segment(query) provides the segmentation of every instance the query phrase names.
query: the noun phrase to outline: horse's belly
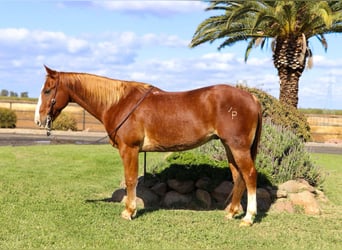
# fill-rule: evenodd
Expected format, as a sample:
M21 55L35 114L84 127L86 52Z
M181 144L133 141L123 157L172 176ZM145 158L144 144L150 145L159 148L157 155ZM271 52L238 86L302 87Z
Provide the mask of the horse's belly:
M169 137L163 137L157 138L153 137L145 136L141 149L143 150L141 151L157 151L162 152L169 151L181 151L191 149L199 146L207 142L212 139L217 139L218 137L213 133L209 133L211 134L204 135L197 137L193 137L189 136L181 138Z

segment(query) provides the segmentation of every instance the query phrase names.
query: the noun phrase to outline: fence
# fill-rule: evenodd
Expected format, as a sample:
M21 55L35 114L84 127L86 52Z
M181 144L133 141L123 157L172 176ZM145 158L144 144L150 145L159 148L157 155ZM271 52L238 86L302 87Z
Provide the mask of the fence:
M313 141L318 142L342 142L342 116L340 115L315 114L308 114L307 117L311 129L311 133Z
M335 141L342 142L342 115L333 115L307 114L309 124L310 124L313 141L318 142ZM36 103L35 102L21 101L0 101L0 107L8 108L14 110L17 116L17 128L37 128L34 122L34 115ZM77 129L81 131L85 130L95 132L103 132L104 128L102 124L85 110L75 103L71 103L62 111L68 113L76 119L77 123Z
M38 127L34 123L34 117L36 104L35 102L21 101L0 101L0 107L12 109L16 113L17 119L16 128L36 129ZM69 114L77 121L77 129L81 131L85 130L95 132L104 132L104 127L100 122L81 107L75 103L71 103L62 111Z

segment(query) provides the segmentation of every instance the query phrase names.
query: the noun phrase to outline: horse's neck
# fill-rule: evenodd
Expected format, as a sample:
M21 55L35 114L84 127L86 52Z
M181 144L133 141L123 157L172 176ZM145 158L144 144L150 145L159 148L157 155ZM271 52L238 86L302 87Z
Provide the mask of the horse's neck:
M103 122L103 118L105 111L109 109L109 104L105 102L101 102L97 95L90 95L91 90L87 89L87 85L85 81L80 81L80 82L76 84L83 86L75 86L75 89L72 91L70 91L70 96L72 101L78 104L88 112L91 114L100 121ZM104 89L103 88L102 92L107 91L109 90ZM101 92L101 89L97 91Z
M144 93L151 85L135 82L128 82L92 75L80 74L75 76L71 76L68 83L70 91L70 96L73 101L77 103L95 117L102 122L103 122L104 115L107 111L124 98L132 98L132 100L139 97L142 93Z
M81 96L78 94L73 94L71 100L79 105L89 113L102 122L103 115L104 109L100 108L93 104L94 103L93 100L90 100Z

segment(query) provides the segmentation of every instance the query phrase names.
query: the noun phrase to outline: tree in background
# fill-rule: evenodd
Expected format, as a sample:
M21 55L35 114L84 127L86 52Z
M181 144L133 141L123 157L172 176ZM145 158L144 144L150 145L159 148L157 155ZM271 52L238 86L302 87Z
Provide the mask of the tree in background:
M29 97L28 92L21 92L20 97L23 98L28 98Z
M267 1L256 0L252 1L210 1L211 5L206 10L213 10L224 11L224 14L210 17L205 20L197 27L189 47L195 47L206 42L212 42L218 39L224 39L218 48L219 49L232 45L240 41L248 41L248 45L245 52L245 60L246 62L252 48L260 45L261 48L270 44L273 52L273 60L274 64L277 69L280 80L280 90L279 99L281 102L289 104L297 108L298 102L298 83L301 75L307 64L310 69L312 65L312 53L308 42L310 38L316 37L327 51L328 45L325 34L334 33L340 33L342 30L342 1Z
M18 93L11 91L7 91L9 90L2 89L0 93L0 96L6 97L10 96L8 97L18 97ZM20 94L20 98L27 98L29 97L29 93L27 92L21 92Z
M4 89L3 90L2 88L1 93L0 95L3 96L7 97L9 95L9 91Z
M10 91L10 95L9 93L10 97L18 97L18 94L16 92Z

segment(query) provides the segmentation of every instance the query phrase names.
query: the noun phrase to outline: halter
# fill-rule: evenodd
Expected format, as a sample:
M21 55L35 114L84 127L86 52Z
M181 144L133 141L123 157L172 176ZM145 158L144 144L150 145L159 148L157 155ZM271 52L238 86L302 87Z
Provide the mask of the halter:
M52 125L52 118L53 108L56 103L56 98L59 82L59 75L55 86L55 92L53 98L51 99L49 112L48 112L46 120L46 124L45 127L47 131L47 136L49 136L51 135Z

